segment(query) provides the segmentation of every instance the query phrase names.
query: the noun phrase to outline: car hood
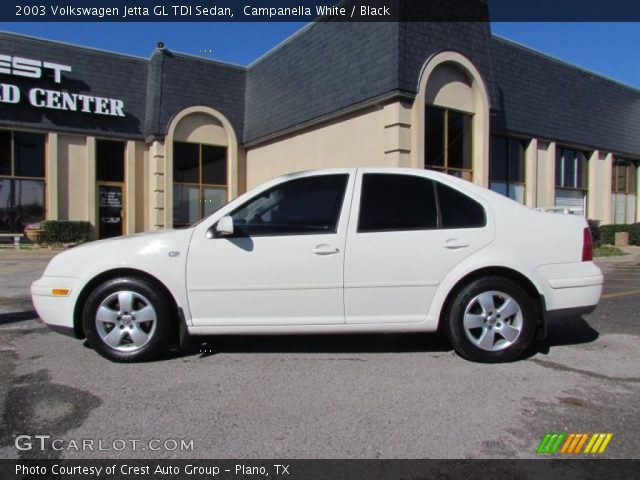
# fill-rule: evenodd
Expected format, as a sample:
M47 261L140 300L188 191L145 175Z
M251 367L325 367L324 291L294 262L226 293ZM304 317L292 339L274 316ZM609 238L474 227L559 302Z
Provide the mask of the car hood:
M50 276L61 276L82 277L96 271L102 271L114 268L138 268L143 270L156 269L166 262L171 258L178 259L186 257L186 253L193 229L189 228L181 230L165 230L131 235L90 242L73 248L57 255L52 259L46 269L44 274Z

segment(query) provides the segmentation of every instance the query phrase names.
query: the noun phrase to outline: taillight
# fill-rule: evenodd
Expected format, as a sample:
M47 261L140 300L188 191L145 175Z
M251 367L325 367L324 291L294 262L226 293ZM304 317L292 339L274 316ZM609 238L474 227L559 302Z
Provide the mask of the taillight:
M585 227L583 231L583 238L582 257L582 261L593 261L593 246L591 234L589 227Z

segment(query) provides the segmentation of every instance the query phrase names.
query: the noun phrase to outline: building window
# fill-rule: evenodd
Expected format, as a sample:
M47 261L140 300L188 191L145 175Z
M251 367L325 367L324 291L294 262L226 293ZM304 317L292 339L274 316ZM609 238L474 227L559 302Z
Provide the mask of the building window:
M124 170L125 148L126 144L122 141L100 140L96 140L96 179L100 182L116 182L120 183L124 182Z
M523 141L506 137L492 136L491 141L490 166L490 189L505 196L524 204L525 188L525 146Z
M586 213L586 202L588 186L588 163L586 153L581 151L568 148L556 147L555 176L555 206L562 207L581 213Z
M126 215L124 183L125 179L125 155L126 143L122 141L105 140L99 139L96 142L96 174L98 201L97 205L98 211L97 236L101 239L124 235L124 219Z
M44 204L45 192L45 135L25 132L0 131L0 232L22 232L26 225L43 220L45 216Z
M431 106L426 106L425 146L425 168L439 171L472 181L472 115L448 109Z
M613 223L622 224L635 223L636 219L637 191L637 166L634 162L624 159L614 158L612 172L612 198L611 205L612 211L611 218Z
M189 225L210 214L225 204L227 200L227 147L181 142L174 142L173 157L173 176L174 183L173 202L174 208L173 223L175 227L181 227Z

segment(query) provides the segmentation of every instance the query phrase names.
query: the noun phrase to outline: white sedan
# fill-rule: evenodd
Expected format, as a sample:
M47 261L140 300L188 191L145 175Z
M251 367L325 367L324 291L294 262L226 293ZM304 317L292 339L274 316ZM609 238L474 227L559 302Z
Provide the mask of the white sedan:
M55 256L31 289L34 304L42 320L55 330L88 340L97 352L110 360L127 362L151 359L172 343L182 343L192 335L239 334L307 334L381 332L444 332L460 355L470 360L488 362L511 361L523 355L537 339L544 337L548 319L591 312L596 306L602 292L603 274L592 261L591 235L584 217L537 212L469 182L428 170L360 168L311 171L281 176L237 198L197 224L185 229L139 234L85 244Z

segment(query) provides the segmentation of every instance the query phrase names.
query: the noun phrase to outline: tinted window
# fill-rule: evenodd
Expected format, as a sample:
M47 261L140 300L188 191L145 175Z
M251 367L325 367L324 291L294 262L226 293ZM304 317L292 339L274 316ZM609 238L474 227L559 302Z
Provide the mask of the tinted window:
M227 148L218 146L202 145L202 184L221 185L226 185L227 181Z
M484 209L481 205L467 196L448 186L438 183L437 190L441 215L442 228L470 228L483 227L486 222Z
M16 180L4 178L0 178L0 232L22 232L28 224L40 221L44 218L44 181L40 180Z
M174 142L173 161L174 170L173 171L174 181L184 183L200 183L199 170L199 144L195 144L182 142Z
M433 182L427 179L415 176L386 174L364 174L363 179L358 228L359 232L422 229L431 229L437 227L437 212L434 193Z
M234 227L239 234L254 235L324 233L332 233L336 231L348 179L348 175L326 175L303 178L286 182L264 192L247 203L231 214L234 221Z
M0 175L12 175L11 140L11 132L7 131L0 131Z
M124 168L125 142L105 140L96 140L96 179L99 181L124 182Z
M45 136L41 134L37 134L21 132L14 132L14 175L26 177L45 177Z

